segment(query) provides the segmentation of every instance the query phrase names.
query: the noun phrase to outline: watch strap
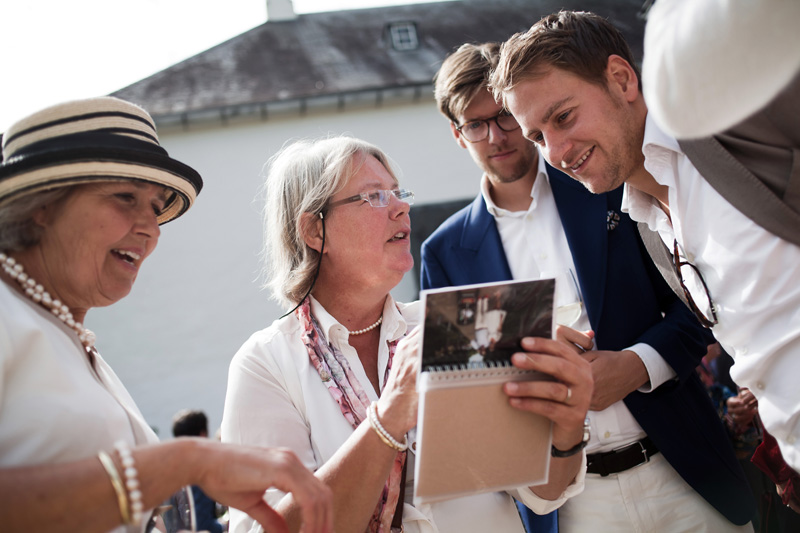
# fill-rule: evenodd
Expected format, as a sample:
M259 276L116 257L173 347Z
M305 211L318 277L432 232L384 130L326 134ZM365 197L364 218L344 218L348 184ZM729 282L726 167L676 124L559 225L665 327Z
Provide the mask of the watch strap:
M563 458L570 457L576 454L586 447L590 439L591 433L591 429L588 415L584 421L584 425L583 440L568 450L560 450L553 445L551 445L551 457Z

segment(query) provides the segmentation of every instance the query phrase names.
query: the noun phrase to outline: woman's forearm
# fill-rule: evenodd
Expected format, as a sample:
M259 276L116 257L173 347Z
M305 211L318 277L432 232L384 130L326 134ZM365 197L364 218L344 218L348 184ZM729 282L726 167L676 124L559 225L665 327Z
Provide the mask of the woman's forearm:
M578 453L568 458L551 458L549 475L547 484L529 487L540 498L547 500L555 500L559 498L570 484L574 481L578 474L582 461L582 453Z
M316 472L316 476L332 489L334 501L334 509L335 531L340 533L355 532L363 532L366 528L380 497L383 488L388 478L397 452L385 444L365 421L357 427L355 431L331 458ZM298 508L292 495L288 495L275 507L286 519L292 533L299 531L300 525Z
M0 473L0 516L4 516L3 531L61 531L106 532L123 523L117 496L108 474L97 457L93 457L69 463L3 469ZM143 504L146 509L155 507L181 486L181 462L173 459L186 446L169 443L137 448L133 453L142 489ZM105 450L114 462L120 476L124 475L119 458L113 450Z

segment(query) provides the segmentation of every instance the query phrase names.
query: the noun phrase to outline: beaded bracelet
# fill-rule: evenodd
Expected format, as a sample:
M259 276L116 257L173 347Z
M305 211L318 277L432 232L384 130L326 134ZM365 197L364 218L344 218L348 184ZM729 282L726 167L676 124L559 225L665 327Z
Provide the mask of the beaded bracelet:
M136 526L141 524L143 513L142 495L138 479L138 472L135 466L135 462L127 442L120 440L115 443L114 446L118 453L123 467L125 479L125 485L127 489L128 501L130 505L131 513L129 524Z
M125 490L118 472L111 457L103 451L99 451L98 456L99 460L106 471L116 494L121 517L124 524L130 523L130 514Z
M400 452L406 451L408 448L408 440L405 434L403 444L398 441L390 434L385 429L379 421L377 413L377 402L372 402L367 410L367 417L371 427L376 432L383 442L392 448Z

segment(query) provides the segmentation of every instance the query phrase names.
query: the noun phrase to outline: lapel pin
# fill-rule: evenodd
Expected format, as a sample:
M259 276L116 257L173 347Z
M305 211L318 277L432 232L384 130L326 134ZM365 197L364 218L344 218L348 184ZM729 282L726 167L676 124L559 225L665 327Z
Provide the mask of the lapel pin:
M613 231L618 226L620 221L620 217L618 213L612 209L607 212L607 231Z

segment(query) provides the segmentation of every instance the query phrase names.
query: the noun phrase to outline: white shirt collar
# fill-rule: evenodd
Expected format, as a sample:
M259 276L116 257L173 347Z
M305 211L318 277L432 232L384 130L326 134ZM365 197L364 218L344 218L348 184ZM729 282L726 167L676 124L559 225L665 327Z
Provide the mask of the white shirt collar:
M537 178L536 182L538 182L540 177L544 176L549 182L549 175L547 174L546 163L543 156L540 151L538 154L537 173Z
M656 146L679 153L682 153L678 143L676 139L665 132L660 128L650 113L648 113L646 118L642 152L645 152L651 146Z
M482 176L480 186L481 192L488 211L493 217L504 216L502 215L509 212L499 207L493 202L490 192L490 187L491 185L488 176L484 173Z
M543 157L539 154L538 160L537 175L532 188L531 193L532 201L527 211L523 212L514 212L500 207L496 205L491 197L490 190L491 185L488 176L484 173L481 180L481 192L487 207L488 212L495 218L500 218L506 216L520 216L525 213L531 212L536 209L537 199L541 195L540 190L544 186L542 182L546 180L549 185L549 177L547 174Z
M683 154L676 139L662 130L649 113L646 119L642 151L645 156L645 168L654 178L657 183L672 188L676 185L673 173L667 170L672 168L672 159L678 154ZM621 210L630 215L632 219L646 223L651 231L659 231L662 235L673 235L672 223L659 205L655 198L632 187L626 183L624 189Z
M404 336L408 328L408 324L398 308L402 305L403 309L410 308L406 313L414 311L414 304L399 304L395 302L392 296L388 295L385 302L383 312L383 321L380 328L386 332L387 341L396 340ZM321 328L329 342L335 341L337 345L341 342L347 342L348 330L331 315L314 297L310 295L311 310Z

